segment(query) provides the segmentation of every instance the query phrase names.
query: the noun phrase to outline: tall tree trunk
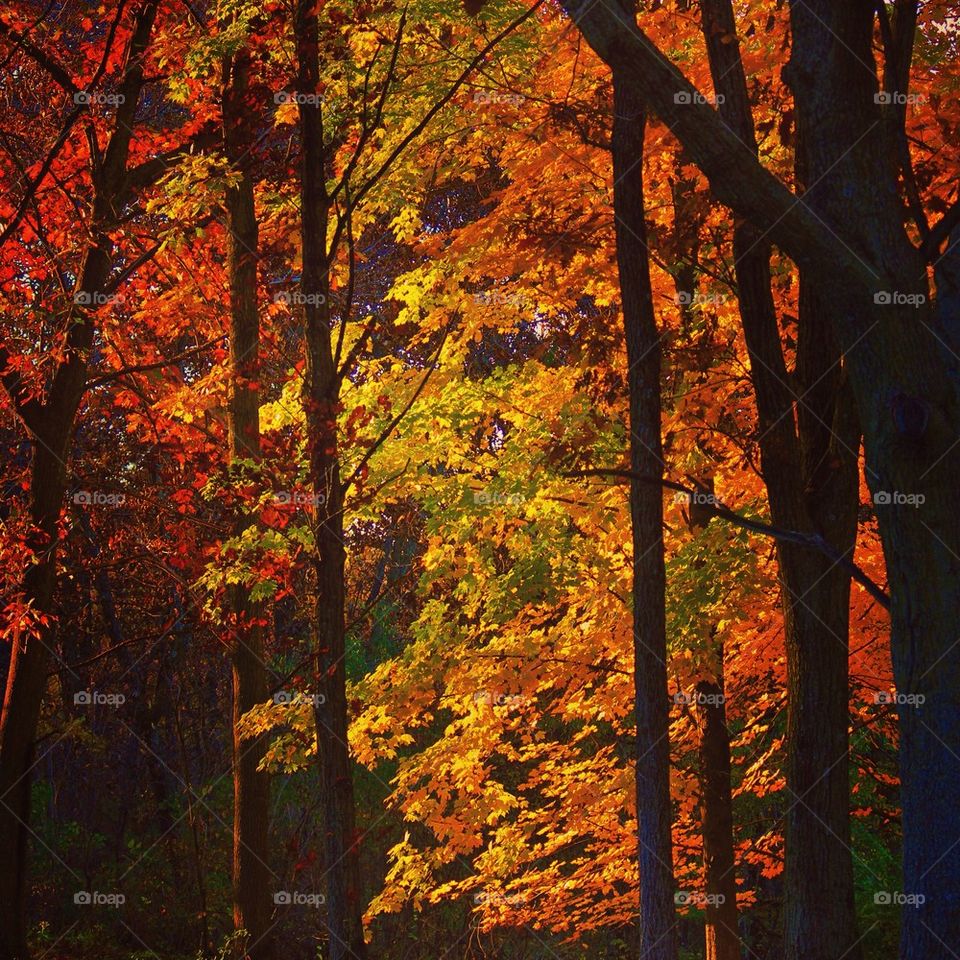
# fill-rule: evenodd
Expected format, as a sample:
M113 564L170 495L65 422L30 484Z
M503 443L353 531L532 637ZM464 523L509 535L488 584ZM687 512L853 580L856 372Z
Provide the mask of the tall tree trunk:
M306 366L302 396L306 421L310 481L315 501L313 506L315 605L312 625L316 690L315 712L324 845L324 862L329 960L366 957L362 925L363 904L359 868L359 840L356 830L351 758L348 743L348 710L346 691L345 567L343 493L338 452L339 373L335 363L331 331L329 257L326 240L330 206L326 191L326 149L323 137L321 106L316 102L319 80L319 50L316 6L309 0L298 0L296 27L299 94L301 141L302 292L306 351Z
M665 584L663 533L663 495L659 485L632 480L630 488L633 558L633 608L635 695L637 727L636 786L640 891L641 960L677 960L677 933L672 847L672 808L670 792L669 716L666 663ZM617 254L628 367L631 470L639 475L659 479L664 473L661 434L661 343L654 316L647 245L642 164L646 121L643 107L629 81L614 71L614 115L612 143Z
M697 704L700 721L699 762L700 766L703 848L707 899L706 912L706 960L740 960L732 804L730 743L725 710L722 672L719 681L701 681L697 686Z
M792 52L784 76L794 93L799 125L804 128L811 171L824 171L801 202L765 168L714 110L693 100L694 87L637 26L605 6L582 0L561 0L598 55L625 75L683 144L720 199L761 230L817 282L819 296L829 305L832 331L845 357L863 433L867 480L874 497L889 578L894 672L899 694L917 705L900 708L900 749L904 844L904 891L915 903L902 913L901 956L905 960L948 960L960 939L960 735L960 645L956 641L956 611L960 606L960 512L956 508L956 477L960 472L960 401L930 310L926 261L939 255L937 246L916 249L904 230L904 210L889 157L895 155L884 135L873 49L876 5L870 0L791 0ZM946 240L943 220L933 235Z
M848 656L849 576L844 569L818 554L781 543L778 549L788 657L788 735L784 944L786 960L831 960L839 952L854 960L858 957L849 819L848 720ZM843 555L851 555L855 544L858 500L858 432L850 394L844 389L840 353L822 316L808 272L802 270L797 365L797 414L784 358L770 285L770 244L751 223L743 221L734 226L733 248L740 309L758 407L762 469L775 525L820 534ZM758 152L731 0L703 0L703 29L722 116L742 141Z
M113 260L113 245L108 233L117 218L116 201L122 192L138 99L143 83L143 59L149 43L158 4L148 1L138 11L126 52L115 126L96 176L90 230L93 239L84 256L75 290L75 304L67 322L66 355L55 371L45 403L21 404L15 390L13 399L34 439L29 513L35 530L30 545L37 559L23 575L23 598L40 614L51 616L55 586L59 519L66 490L67 463L77 413L86 387L88 355L93 342L96 304L107 283ZM14 636L0 721L0 846L8 860L0 874L0 960L23 960L27 955L27 913L26 896L30 797L33 748L55 633L51 627L41 627L37 637Z
M258 769L268 743L265 735L243 741L238 734L242 715L267 699L268 679L264 658L263 606L251 600L249 587L240 583L231 590L228 600L231 639L234 810L233 829L233 891L235 931L247 931L243 954L255 960L269 960L273 955L272 914L269 856L270 774ZM223 110L226 156L241 177L225 191L228 237L227 261L230 295L230 388L228 410L229 454L232 466L243 460L260 459L259 406L259 318L257 298L258 235L253 183L249 173L251 144L248 95L250 61L245 48L225 65ZM240 536L252 523L239 508L234 533Z
M923 706L900 706L904 857L903 893L919 902L902 910L901 957L912 959L952 957L960 940L960 667L955 615L960 603L960 534L956 497L958 415L956 394L945 378L938 343L931 331L925 266L902 230L903 210L890 157L897 155L874 99L878 87L873 66L874 5L862 1L837 6L817 0L809 4L791 3L794 46L787 77L795 96L807 186L804 202L836 230L856 210L848 243L879 269L874 302L863 303L860 314L872 319L861 344L848 349L853 377L877 344L886 366L861 373L855 389L866 438L867 479L875 496L890 582L894 671L899 695L924 697ZM897 502L897 495L916 498L912 503ZM905 303L885 305L896 296Z

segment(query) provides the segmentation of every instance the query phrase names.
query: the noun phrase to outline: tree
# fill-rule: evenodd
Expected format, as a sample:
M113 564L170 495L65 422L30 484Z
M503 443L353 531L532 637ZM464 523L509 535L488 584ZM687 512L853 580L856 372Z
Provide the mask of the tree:
M643 184L644 133L646 121L642 102L625 74L614 70L612 154L618 267L628 368L630 459L631 471L654 482L633 479L629 487L633 557L632 607L633 611L635 705L637 725L636 792L640 894L641 956L644 960L675 960L677 955L672 846L672 810L669 769L670 752L666 662L665 582L663 532L663 494L656 482L664 473L661 433L661 346L654 315L647 245Z
M249 86L250 53L243 47L224 62L224 145L235 181L227 185L225 201L229 241L227 254L230 297L230 383L228 417L230 469L241 482L245 464L260 460L260 391L258 278L259 240L251 167L255 158L251 112L255 118L257 105ZM241 582L230 589L228 599L233 692L232 708L234 801L233 844L234 929L246 932L242 953L254 960L269 960L273 955L271 923L269 820L270 794L269 775L261 766L267 743L262 735L243 742L239 726L244 715L267 698L269 683L264 659L263 624L265 613L262 603L254 601L250 585ZM234 533L241 540L250 524L241 503Z
M873 52L874 4L858 2L839 8L827 3L791 3L793 42L788 74L805 140L806 163L824 175L799 203L786 187L759 165L748 148L641 30L605 9L572 3L565 6L593 48L610 64L628 71L634 84L708 177L717 196L777 243L817 284L818 295L832 303L832 328L847 361L864 437L868 483L875 496L890 580L893 654L898 690L909 696L924 686L925 710L901 710L901 762L904 808L904 887L925 901L904 915L901 957L940 956L958 939L960 919L947 876L956 872L960 833L955 813L960 799L960 770L955 700L960 659L948 624L957 600L956 569L960 538L956 512L949 509L958 402L931 319L925 259L937 257L946 234L919 250L908 238L885 137ZM942 790L926 788L933 756L939 759ZM934 839L924 824L942 823L941 839ZM916 509L903 506L902 497L915 497ZM853 223L845 214L853 205L859 212Z
M42 400L1 347L0 360L4 385L17 413L33 439L30 513L35 528L29 546L36 561L27 565L22 582L23 603L41 619L35 629L14 636L0 724L0 843L11 855L11 866L0 875L0 955L5 960L21 960L26 956L25 903L29 807L33 744L53 641L49 620L55 584L59 520L66 489L66 466L75 420L86 387L87 367L95 330L97 309L117 286L111 275L115 262L112 236L129 190L128 161L157 3L148 0L137 8L126 42L115 122L104 151L92 157L92 192L88 228L91 239L83 255L65 325L63 351ZM42 171L27 188L20 208L23 212L88 101L80 96ZM59 69L53 75L70 93L82 93ZM3 241L10 236L13 221L4 230ZM117 26L124 19L122 8L116 14Z

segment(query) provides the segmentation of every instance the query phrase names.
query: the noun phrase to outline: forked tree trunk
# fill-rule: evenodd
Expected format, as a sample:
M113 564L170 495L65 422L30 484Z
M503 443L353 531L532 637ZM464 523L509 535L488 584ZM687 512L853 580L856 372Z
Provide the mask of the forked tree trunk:
M299 0L295 25L298 66L298 93L303 94L300 105L301 157L302 283L306 365L302 397L306 421L310 484L315 500L313 507L315 605L312 624L316 692L315 713L323 832L328 945L326 955L331 960L363 960L366 954L362 928L363 902L359 871L359 840L356 829L351 759L348 743L348 708L346 694L345 564L343 494L338 449L339 374L335 363L331 329L329 260L327 237L330 203L326 193L326 157L320 104L316 102L319 84L319 51L316 6L309 0Z
M637 728L636 789L640 891L640 960L677 960L677 932L672 847L672 808L670 792L669 706L666 665L665 582L663 531L663 497L660 485L631 480L630 501L633 556L633 606L635 705ZM642 164L646 121L642 102L637 98L628 79L614 73L614 115L612 144L617 253L622 310L627 351L631 471L644 477L659 478L664 474L661 434L661 343L654 316L647 245Z
M227 602L231 655L234 807L233 830L233 899L234 929L247 932L240 953L255 960L269 960L273 955L271 870L269 864L269 774L258 769L267 747L266 735L241 741L238 728L243 715L268 697L268 677L264 660L263 605L251 600L249 587L241 584L231 589ZM228 410L230 468L242 460L260 460L259 407L259 317L257 297L258 235L253 184L250 174L252 139L246 132L252 129L248 114L249 54L243 49L225 66L223 114L226 156L240 176L237 182L227 188L225 199L228 234L227 264L230 294L230 388ZM234 533L240 536L253 522L239 510Z

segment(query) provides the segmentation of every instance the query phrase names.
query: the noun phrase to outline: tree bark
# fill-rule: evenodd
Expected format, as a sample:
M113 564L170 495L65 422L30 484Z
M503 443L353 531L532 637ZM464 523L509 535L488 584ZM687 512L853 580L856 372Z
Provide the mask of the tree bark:
M794 92L799 124L805 128L814 169L828 171L800 203L755 157L677 69L640 29L606 6L583 0L565 0L564 5L595 51L613 67L622 70L650 108L667 123L708 179L717 197L761 230L817 282L818 295L829 304L831 330L844 355L863 433L868 483L875 499L890 585L894 673L901 697L924 696L923 705L900 708L904 852L904 892L919 899L903 912L901 958L947 960L960 938L960 765L960 646L956 642L956 611L960 605L960 512L956 508L955 479L960 471L958 396L932 327L925 255L909 242L883 132L872 46L875 6L870 0L791 2L793 48L786 76Z
M659 486L631 480L630 499L633 558L633 606L635 701L637 728L636 786L640 893L640 960L677 960L677 929L672 849L672 808L670 790L669 719L666 662L665 584L663 532L663 494ZM612 143L617 254L624 329L627 349L631 470L656 479L664 474L661 432L661 343L654 316L647 245L642 162L646 119L643 106L627 77L614 70L614 114Z
M302 282L306 365L302 397L306 421L310 484L315 500L313 507L315 602L312 630L316 690L315 713L323 831L328 945L329 960L362 960L366 955L362 926L363 906L359 864L359 838L356 830L351 757L348 744L348 709L346 691L345 567L343 490L338 451L339 374L335 363L331 329L330 292L330 259L326 240L331 205L326 192L326 154L320 103L300 98L301 152ZM316 7L308 0L298 0L296 27L298 93L316 97L319 83L319 46Z
M116 121L99 170L95 170L90 232L93 238L84 256L75 290L75 305L68 318L65 357L55 371L46 400L24 403L15 378L5 384L22 419L33 435L34 447L31 471L30 510L34 531L30 545L39 561L30 566L23 577L23 598L40 614L51 616L55 589L59 518L66 490L67 463L77 413L86 385L89 352L93 341L97 296L104 291L113 262L113 244L108 234L117 217L117 200L122 192L137 105L143 82L143 65L157 9L156 2L146 2L138 11L125 56ZM28 956L26 894L30 798L34 740L55 636L52 627L41 627L37 637L14 636L0 722L0 846L9 860L0 874L0 960L21 960Z
M848 668L849 574L826 557L780 543L778 555L784 610L788 668L787 810L785 820L784 948L786 960L829 960L839 952L854 960L858 957L849 815L848 723ZM741 221L734 226L733 247L739 304L758 407L762 469L774 525L822 535L840 554L852 556L856 538L859 440L851 395L844 388L841 355L825 322L809 270L802 270L795 393L787 372L771 290L770 245L751 222ZM703 27L721 117L756 156L757 144L731 0L703 0Z
M268 744L265 734L245 741L238 736L242 715L267 699L269 682L264 660L263 605L252 601L249 587L240 583L228 592L231 655L234 807L233 832L233 898L234 930L247 932L239 954L257 960L269 960L273 955L269 819L270 793L269 773L258 769ZM226 156L240 178L225 191L228 237L227 265L230 294L230 388L228 406L229 454L232 468L242 476L239 461L260 459L259 404L259 324L257 276L259 242L253 183L249 172L251 144L248 95L250 61L248 50L242 49L225 66L223 109ZM238 507L234 534L240 536L252 523Z
M699 761L700 765L703 847L707 899L706 912L706 947L705 960L740 960L732 804L730 743L725 711L724 690L721 676L720 681L701 681L696 688L700 727Z

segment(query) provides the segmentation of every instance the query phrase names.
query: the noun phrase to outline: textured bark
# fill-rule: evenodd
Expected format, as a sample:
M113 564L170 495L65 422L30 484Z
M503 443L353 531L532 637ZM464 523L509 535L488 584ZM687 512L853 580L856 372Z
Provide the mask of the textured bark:
M302 397L305 411L311 487L316 501L313 508L315 603L312 623L316 693L315 713L323 832L328 944L326 954L329 960L364 959L366 952L361 923L363 904L359 870L359 840L356 830L351 758L348 743L348 708L346 696L345 561L342 481L339 462L337 417L340 381L334 358L330 317L329 255L326 246L330 204L325 188L326 158L320 106L305 101L299 105L302 143L301 194L304 323L306 365ZM318 29L315 8L308 0L299 0L296 24L299 93L317 94L319 78Z
M640 893L640 957L644 960L677 960L677 935L672 848L672 812L669 769L669 723L666 662L665 587L662 490L656 485L632 480L630 490L633 560L633 607L635 698L637 729L636 783ZM614 118L612 143L617 253L623 320L627 350L631 470L646 477L663 477L664 470L661 435L661 343L655 324L648 258L642 163L646 120L642 103L625 77L614 71Z
M234 808L233 831L233 901L234 929L247 931L242 954L256 960L267 960L274 955L271 918L272 906L269 859L270 775L257 769L267 749L266 735L244 741L239 737L239 724L244 714L267 698L269 684L264 658L262 605L251 600L249 587L238 585L231 590L228 600L231 628L232 711ZM230 294L230 389L228 407L229 456L232 463L260 458L259 411L259 317L257 299L258 230L249 165L252 145L246 100L249 80L249 53L243 49L225 66L224 115L224 141L228 159L241 176L226 192L228 243L227 264ZM250 519L239 513L234 530L238 536L250 525Z
M38 637L14 637L0 720L0 846L8 860L0 875L0 960L23 960L28 954L26 893L30 796L34 741L54 638L53 629L43 628ZM45 401L24 403L16 382L5 382L15 406L34 438L30 499L31 518L35 528L31 546L40 560L27 569L23 579L23 596L40 614L51 614L56 578L58 523L66 490L66 466L75 420L86 385L89 352L93 341L95 320L90 309L79 303L68 318L65 358L56 369ZM92 240L84 256L75 293L89 294L88 302L94 302L107 283L113 260L113 246L107 233L117 218L117 200L122 192L137 104L143 82L142 58L147 49L156 13L156 2L147 2L138 12L126 53L120 91L124 97L95 182L90 228Z
M800 202L769 172L707 103L679 102L676 94L692 99L697 92L646 35L607 6L584 0L568 0L563 4L596 52L627 79L671 129L710 181L716 196L768 236L817 284L818 297L829 307L831 331L844 355L864 437L867 480L872 492L917 496L917 506L880 501L876 505L890 587L894 673L900 695L923 694L924 705L900 710L904 851L904 892L926 898L919 906L903 911L901 958L947 960L960 940L960 707L960 646L956 642L956 611L960 605L960 512L956 508L955 479L960 470L958 395L932 327L925 259L909 240L883 133L872 50L875 5L867 0L792 0L792 56L784 75L793 90L811 169L828 171ZM896 292L899 302L877 302L878 294Z
M786 858L784 884L784 948L786 960L829 960L839 952L854 960L858 957L849 815L848 710L849 574L823 556L782 543L778 548L788 660ZM733 248L740 312L749 354L759 416L762 469L774 525L820 535L842 554L852 555L856 536L859 438L851 394L844 387L841 357L820 305L808 270L802 270L795 389L788 377L771 290L770 245L752 223L743 221L734 226ZM731 0L702 0L703 26L721 117L756 155L757 145Z
M708 901L706 908L706 947L705 960L740 960L740 942L738 930L731 782L730 740L726 720L722 682L703 681L697 685L700 732L699 754L702 816L703 854Z

